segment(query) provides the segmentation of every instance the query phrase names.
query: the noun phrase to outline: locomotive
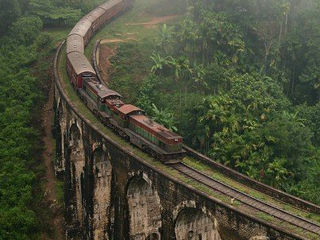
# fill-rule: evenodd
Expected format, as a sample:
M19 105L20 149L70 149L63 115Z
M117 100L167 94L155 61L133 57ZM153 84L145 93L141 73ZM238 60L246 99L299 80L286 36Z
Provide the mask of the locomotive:
M97 74L84 54L84 48L96 31L100 29L102 25L126 9L131 5L132 0L110 0L102 4L85 16L77 23L67 37L67 46L66 50L67 56L67 72L72 85L82 100L93 113L106 125L111 128L122 137L149 154L167 164L179 162L181 158L186 154L182 147L183 138L182 137L166 128L145 115L143 110L133 105L124 103L120 94L108 88L100 82L96 75Z

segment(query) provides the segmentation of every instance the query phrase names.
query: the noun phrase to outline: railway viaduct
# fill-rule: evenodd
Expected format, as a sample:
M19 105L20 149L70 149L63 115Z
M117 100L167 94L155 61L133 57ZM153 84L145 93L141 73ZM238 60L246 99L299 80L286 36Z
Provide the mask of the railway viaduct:
M120 240L124 239L141 240L257 240L278 240L311 239L301 234L292 233L289 229L239 210L231 201L224 201L213 193L208 192L204 187L194 185L185 177L180 177L178 173L154 160L115 136L98 122L94 120L93 115L80 103L76 103L77 96L69 91L67 83L63 78L63 44L58 49L54 64L55 78L55 129L57 144L56 174L64 179L66 234L66 239ZM267 192L271 195L316 212L320 210L315 206L311 205L249 179L218 164L211 162L210 164L226 174L257 189ZM198 160L207 161L209 160L200 156Z

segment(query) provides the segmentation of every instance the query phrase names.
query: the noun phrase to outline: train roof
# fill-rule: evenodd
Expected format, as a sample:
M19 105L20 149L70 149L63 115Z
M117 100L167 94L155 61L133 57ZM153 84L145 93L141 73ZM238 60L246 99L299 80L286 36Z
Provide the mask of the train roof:
M121 2L123 2L123 0L111 0L109 1L108 1L100 5L99 7L104 9L107 10L108 10L115 5Z
M171 131L158 123L155 122L150 118L144 115L133 115L129 117L137 122L140 125L146 129L148 129L162 137L166 139L177 141L177 142L182 140L182 137L179 135Z
M81 36L84 37L89 30L92 24L92 22L86 19L81 19L74 27L71 31L68 36L73 35L71 34L76 34Z
M88 82L88 84L97 94L101 99L103 99L107 97L114 96L121 98L122 96L117 92L112 90L101 84L97 82Z
M73 35L69 35L67 39L67 50L66 48L67 54L68 54L72 52L77 52L84 53L84 44L83 37L80 37L82 36L75 34L71 34Z
M77 52L72 52L68 54L67 57L73 67L76 74L78 75L85 72L89 72L94 74L95 76L96 74L90 63L87 59L84 54Z
M125 115L127 115L134 112L143 112L143 110L133 105L129 104L125 104L123 105L119 108L118 109L119 112Z
M114 105L117 109L119 108L123 105L124 105L123 101L119 99L106 99L106 103L113 107Z
M105 13L105 10L99 7L97 8L96 8L83 17L81 20L93 22L100 17Z

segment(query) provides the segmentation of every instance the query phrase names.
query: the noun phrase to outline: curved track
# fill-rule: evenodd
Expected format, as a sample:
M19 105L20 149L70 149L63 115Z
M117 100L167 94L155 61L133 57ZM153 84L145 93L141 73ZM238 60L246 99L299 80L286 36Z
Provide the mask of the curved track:
M177 163L177 164L170 165L176 170L180 172L186 176L199 182L205 185L211 189L233 198L246 205L254 209L272 216L282 221L284 221L308 231L320 235L320 225L308 220L292 214L288 212L270 204L262 201L240 191L226 184L214 179L195 169L183 163Z

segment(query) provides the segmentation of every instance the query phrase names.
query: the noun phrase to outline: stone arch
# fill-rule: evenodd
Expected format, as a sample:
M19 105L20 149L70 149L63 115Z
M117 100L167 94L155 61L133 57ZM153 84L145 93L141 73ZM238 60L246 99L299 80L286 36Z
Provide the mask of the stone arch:
M221 240L221 238L217 228L217 223L215 219L207 214L203 211L199 209L195 208L190 208L188 207L183 209L179 212L175 221L175 232L176 240Z
M82 201L83 201L82 193L83 185L82 187L84 169L85 163L85 155L83 142L82 135L81 131L76 122L74 122L70 127L68 139L69 143L69 158L70 160L71 186L73 190L74 204L76 209L75 213L75 217L78 222L82 225L83 221L83 205Z
M60 97L59 97L57 101L57 106L55 114L55 134L58 145L57 144L56 155L56 160L55 165L56 173L59 174L64 172L65 170L65 148L64 141L65 143L66 125L66 120L64 108L63 103Z
M146 240L160 240L160 234L158 233L151 233L151 234L147 236Z
M183 209L188 208L196 208L196 202L193 200L189 200L187 201L183 201L181 202L174 208L173 213L173 218L176 219L177 219L178 215Z
M93 210L93 235L94 240L108 240L107 228L109 221L108 215L111 204L111 191L112 171L112 167L110 159L110 155L106 152L105 152L103 146L99 146L94 149L93 156L93 173L94 179L93 202L94 207Z
M160 200L159 196L157 192L152 186L151 182L144 173L131 178L128 184L127 191L127 195L129 215L129 236L131 240L161 239L159 229L162 225L161 218L161 207Z
M81 129L79 125L78 127L78 123L74 118L70 123L71 126L69 130L69 144L71 147L74 146L80 145L80 144L82 141L81 135L82 135Z

